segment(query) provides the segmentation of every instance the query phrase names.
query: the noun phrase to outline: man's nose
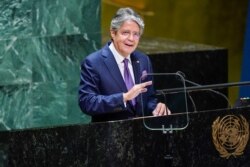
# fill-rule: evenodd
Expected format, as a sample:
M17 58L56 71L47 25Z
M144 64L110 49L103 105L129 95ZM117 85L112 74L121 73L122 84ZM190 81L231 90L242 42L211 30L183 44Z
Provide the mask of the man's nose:
M129 34L129 39L132 40L134 40L134 34L132 33Z

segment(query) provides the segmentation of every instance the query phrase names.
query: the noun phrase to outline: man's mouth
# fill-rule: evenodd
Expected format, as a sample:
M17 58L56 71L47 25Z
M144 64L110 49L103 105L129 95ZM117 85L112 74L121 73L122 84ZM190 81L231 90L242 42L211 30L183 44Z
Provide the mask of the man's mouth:
M133 47L133 44L124 44L129 47Z

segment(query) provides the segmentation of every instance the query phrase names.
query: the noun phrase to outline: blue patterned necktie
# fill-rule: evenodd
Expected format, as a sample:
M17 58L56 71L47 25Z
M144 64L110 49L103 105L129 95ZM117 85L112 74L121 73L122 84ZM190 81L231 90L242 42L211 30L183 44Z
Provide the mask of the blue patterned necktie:
M124 79L128 92L134 85L128 66L128 62L129 60L125 58L123 62L124 62ZM132 103L134 107L135 105L135 99L132 99Z

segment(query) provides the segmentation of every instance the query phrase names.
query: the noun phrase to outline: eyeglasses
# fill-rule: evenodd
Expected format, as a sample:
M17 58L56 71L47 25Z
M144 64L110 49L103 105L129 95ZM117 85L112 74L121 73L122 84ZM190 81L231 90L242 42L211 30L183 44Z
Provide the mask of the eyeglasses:
M121 34L123 36L127 38L131 36L132 35L135 40L138 40L140 37L140 33L138 32L122 31Z

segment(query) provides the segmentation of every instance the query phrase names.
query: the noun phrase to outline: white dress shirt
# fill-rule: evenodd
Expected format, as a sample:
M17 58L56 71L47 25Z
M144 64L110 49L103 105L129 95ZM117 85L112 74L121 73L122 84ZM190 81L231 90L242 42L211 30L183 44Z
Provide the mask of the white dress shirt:
M123 61L125 57L121 55L118 52L114 46L114 45L112 42L109 46L110 49L113 54L116 61L118 65L120 71L123 78L124 80L124 63ZM129 71L133 80L133 83L135 83L134 74L132 65L130 55L127 56L129 57L126 57L129 61L128 60L128 65Z

